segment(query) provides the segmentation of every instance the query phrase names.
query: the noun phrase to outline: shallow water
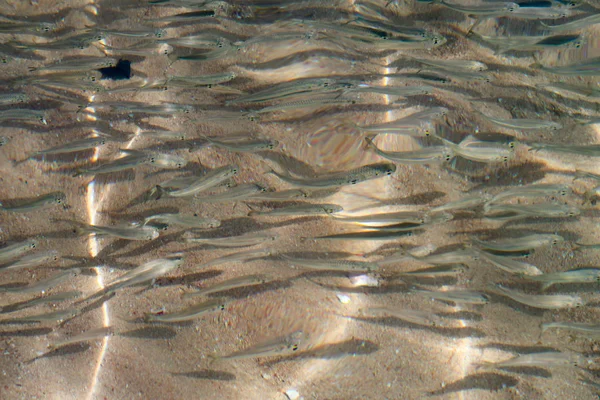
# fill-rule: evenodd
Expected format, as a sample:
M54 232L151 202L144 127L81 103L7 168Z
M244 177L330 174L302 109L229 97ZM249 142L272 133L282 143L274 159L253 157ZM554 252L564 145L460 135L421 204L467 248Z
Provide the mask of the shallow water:
M485 399L598 398L597 339L571 331L550 329L542 333L540 324L555 321L596 323L598 282L556 284L548 289L473 257L454 274L435 267L431 276L401 274L436 266L404 257L367 272L325 271L292 266L281 256L377 262L393 254L436 255L471 247L473 238L489 240L545 233L561 235L564 241L512 256L547 273L599 266L599 250L576 245L598 243L595 179L577 178L576 170L600 174L597 158L555 151L529 151L533 143L588 146L597 143L598 125L583 123L598 117L598 96L551 91L539 85L562 83L598 90L598 75L557 75L532 66L565 66L600 56L598 24L581 29L582 46L499 53L480 36L514 37L551 34L542 24L557 25L598 11L591 0L571 10L568 18L535 20L505 17L483 19L468 33L476 20L442 5L410 0L393 2L207 2L201 9L214 9L217 16L176 23L158 19L199 9L153 4L141 1L0 1L1 19L28 23L21 29L0 28L3 93L26 93L28 99L10 101L0 109L42 110L45 120L2 118L0 202L7 208L47 193L64 191L67 201L27 213L0 210L0 240L6 245L35 237L38 245L30 254L55 249L60 257L37 266L1 269L0 318L0 398L5 399L277 399L294 398L293 389L304 399ZM569 185L571 194L504 198L501 203L577 206L580 215L553 218L531 217L504 222L488 218L483 205L449 211L450 218L405 231L360 238L317 239L322 236L375 231L340 219L399 211L423 212L470 196L484 199L532 183ZM322 176L385 161L365 143L368 136L384 151L406 152L442 144L435 134L457 144L470 134L486 142L472 145L508 150L510 157L481 163L455 155L425 164L396 163L395 173L335 188L296 187L269 173L272 169L314 183ZM75 222L106 226L143 222L150 215L173 213L219 219L220 227L197 230L192 237L270 236L266 242L253 246L229 248L186 242L185 227L160 225L158 239L139 241L88 234ZM395 50L392 40L353 38L343 27L360 25L356 18L397 34L403 25L442 35L448 41L432 48ZM226 185L186 198L172 197L155 189L172 178L202 174L233 163L240 171ZM85 55L131 60L132 79L114 81L101 79L96 67L68 70L68 79L42 68ZM348 85L340 90L308 91L259 103L231 103L240 96L306 78L328 78ZM91 297L137 266L176 254L183 257L181 265L151 281L117 289L115 296ZM141 150L184 157L186 165L160 169L155 160L124 171L99 174L82 172L122 157L118 149ZM432 107L446 107L446 115L426 121L434 135L423 137L366 131L366 126L390 122ZM480 365L547 350L586 356L584 365L496 368ZM522 293L578 295L586 306L553 310L528 306L503 296L492 286L498 283ZM211 202L206 198L253 182L270 191L300 189L304 195L286 202L239 200ZM332 216L249 216L250 211L266 211L303 203L339 205L344 210ZM222 298L225 307L183 322L147 322L145 314L168 315L203 301ZM246 153L207 144L204 136L272 139L275 148ZM487 305L437 301L417 290L440 291L463 289L486 294ZM235 278L266 273L270 280L190 299L183 295ZM31 155L43 150L102 134L112 135L103 146L61 155ZM42 46L87 30L109 29L100 42L50 51ZM236 73L233 80L209 87L178 86L164 81L171 76L195 77L225 72ZM455 70L433 69L414 60L477 60L488 66L466 77ZM509 129L482 117L536 119L561 123L562 129ZM363 84L384 88L412 86L432 86L431 93L405 97L353 90ZM82 271L48 290L24 293L16 289L77 267ZM369 307L429 312L434 323L368 314ZM11 319L73 308L77 310L75 317L37 323L9 323ZM24 300L81 290L80 298L19 309ZM265 343L276 344L274 353L264 357L216 359ZM168 44L172 38L211 33L202 51ZM203 264L235 252L267 249L270 255L207 266ZM212 49L215 59L190 61L176 58ZM49 350L55 344L92 330L88 339ZM171 138L154 138L142 132L155 129L179 132ZM131 111L129 102L166 107ZM287 342L283 338L301 329L303 340ZM297 103L317 98L329 101L300 108ZM40 33L41 22L56 22L49 33ZM145 38L121 36L143 31L151 35ZM283 110L265 111L261 108L284 104ZM332 23L326 27L309 28L316 21ZM462 1L473 7L483 3Z

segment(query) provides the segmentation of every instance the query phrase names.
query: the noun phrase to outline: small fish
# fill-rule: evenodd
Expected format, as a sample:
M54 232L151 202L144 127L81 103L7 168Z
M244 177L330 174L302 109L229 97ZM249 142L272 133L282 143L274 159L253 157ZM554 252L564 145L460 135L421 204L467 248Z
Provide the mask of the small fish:
M482 250L476 247L472 247L471 249L474 253L476 257L479 257L502 270L511 274L527 276L536 276L544 274L536 266L504 256L495 255Z
M544 129L553 130L557 130L562 129L562 124L553 121L549 121L537 119L517 119L519 118L506 119L494 118L480 112L477 113L482 116L487 120L499 126L511 129L522 130L540 130Z
M226 301L219 299L211 300L202 303L196 304L182 310L176 312L164 314L145 314L144 320L147 322L178 323L192 320L202 316L208 313L219 311L224 311L226 306Z
M542 283L542 290L545 290L556 284L567 283L589 283L593 282L600 283L600 269L594 268L581 268L567 271L552 273L548 273L540 275L526 277L530 280Z
M437 300L459 304L464 304L483 305L489 303L489 299L487 295L475 291L461 290L433 291L413 289L412 292L417 294Z
M357 101L353 99L340 99L325 98L321 99L299 100L298 101L276 104L278 105L268 106L255 111L259 114L281 111L286 111L298 109L309 108L319 108L323 106L330 105L349 105L356 104Z
M393 317L412 324L424 326L437 327L443 327L448 325L437 315L432 313L415 310L395 308L383 306L378 307L370 307L359 310L359 314L371 317Z
M588 15L582 18L577 19L569 22L557 25L549 25L543 22L541 22L545 29L555 32L574 31L578 31L592 25L599 24L600 22L600 13L593 13L595 14Z
M570 34L566 35L544 36L509 36L511 37L501 36L491 37L485 36L481 36L485 41L493 45L497 48L497 54L501 54L511 50L522 51L547 50L549 49L578 48L582 46L583 42L581 35L577 34Z
M261 192L246 198L246 201L264 201L269 202L282 201L286 201L293 200L301 198L306 198L310 195L302 190L296 189L288 189L290 190L276 191L269 191Z
M495 289L501 294L517 302L534 308L547 309L559 309L580 307L586 304L579 296L563 295L533 295L527 294L507 288L501 285L495 285Z
M468 209L472 209L484 204L485 202L489 201L491 196L484 193L479 194L469 195L456 201L447 203L445 204L431 209L430 212L452 211Z
M366 85L360 85L353 88L348 89L345 93L350 93L354 92L359 93L373 93L386 95L391 96L398 96L405 97L423 95L427 95L432 94L435 88L431 86L406 86L402 87L386 86L382 87Z
M130 155L108 162L104 162L99 165L86 169L78 169L73 177L92 175L97 175L120 172L135 168L144 165L152 164L153 157L149 155L145 155L141 156L136 154L137 155Z
M563 75L588 76L600 76L600 57L593 57L569 65L558 67L545 67L537 63L530 65L530 68L539 69L551 73L559 75Z
M379 269L379 264L372 262L347 260L329 259L306 259L287 256L283 254L279 256L284 259L288 263L294 266L310 269L326 271L362 272L371 272Z
M468 136L458 144L456 144L438 136L437 136L447 147L451 155L458 156L472 161L488 163L506 162L513 156L513 152L511 148L494 143L480 141L472 136Z
M577 155L592 157L596 157L600 156L600 145L570 145L537 143L528 144L530 148L529 151L538 151L542 150Z
M146 163L152 166L162 168L182 168L187 164L187 160L183 157L173 154L153 152L145 152L136 150L124 149L120 149L119 151L127 156L131 156L138 157L145 160Z
M258 245L267 242L276 240L277 236L270 234L248 234L240 236L210 238L195 238L188 235L185 238L186 242L191 243L196 243L209 245L217 247L224 247L228 248L235 247L246 247Z
M362 216L331 216L335 219L341 222L353 223L361 226L372 227L380 227L390 225L403 223L424 224L428 219L427 213L423 211L401 211L397 212L376 214L370 214Z
M284 181L297 186L313 188L333 188L348 185L352 185L369 180L391 175L396 171L396 165L388 163L381 163L377 164L372 164L363 166L349 171L332 173L313 178L295 178L289 175L280 174L272 170L270 172Z
M236 78L237 74L233 72L224 72L226 73L221 73L209 75L191 76L180 76L168 75L166 83L171 86L188 88L189 87L206 86L215 85L228 82Z
M46 209L56 205L61 205L66 206L66 195L62 192L52 192L47 194L41 195L32 200L23 200L10 206L7 206L0 203L0 210L12 212L29 212Z
M551 322L549 323L544 323L541 325L542 333L546 332L549 329L560 329L571 330L580 333L584 334L588 337L593 338L600 338L600 324L593 324L573 322Z
M265 140L259 139L255 140L235 141L222 141L211 138L207 136L200 136L204 139L211 145L217 147L236 152L254 152L268 150L272 150L278 146L278 141L269 139Z
M432 279L440 277L456 277L463 274L467 270L465 266L458 264L459 265L454 265L437 267L427 268L410 271L402 272L395 274L400 277L409 278L413 277L422 278L430 278Z
M35 249L39 246L38 240L34 239L28 239L21 242L16 243L0 248L0 264L3 264L19 257Z
M275 209L270 211L250 211L247 216L307 216L330 215L343 211L341 206L333 204L303 204L301 205L297 205Z
M200 192L202 192L212 188L224 182L237 174L239 170L238 165L228 165L223 167L217 168L198 178L187 187L176 190L169 190L163 191L170 197L185 197L192 196Z
M44 65L40 67L29 67L29 71L33 72L36 71L62 71L60 70L76 71L80 70L84 71L108 67L113 67L118 63L118 59L111 57L100 57L93 56L89 57L81 57L70 59L61 59L60 62Z
M95 293L90 297L95 297L109 293L111 293L123 288L152 281L178 268L184 261L183 257L176 255L172 257L152 260L141 265L127 272L111 282L104 288Z
M491 17L509 16L519 9L519 5L514 2L493 1L489 3L484 3L474 6L465 6L444 0L433 0L433 3L442 5L449 9L468 15Z
M459 249L442 253L430 254L423 256L417 256L410 253L404 254L410 258L426 264L437 265L442 266L442 265L465 264L469 263L472 259L472 254L468 251L463 249Z
M28 293L41 292L43 293L69 279L80 274L82 270L78 268L74 268L63 271L51 276L48 278L29 285L24 287L17 287L5 288L7 287L0 288L0 292L21 293Z
M373 139L367 137L365 140L370 148L377 154L382 157L394 162L404 164L431 164L440 163L444 161L450 161L453 155L448 146L430 146L414 151L404 151L398 152L384 151L377 147L372 140Z
M409 57L410 59L418 62L422 64L427 65L446 70L453 71L461 71L480 72L484 71L488 69L487 65L479 61L468 60L454 59L440 60L430 59L426 59L414 57Z
M566 185L560 184L538 184L534 185L530 185L513 188L505 190L494 196L485 204L489 205L508 198L521 197L541 197L545 196L560 197L566 196L572 192L570 188Z
M72 344L90 341L101 339L114 334L114 328L109 326L100 328L88 330L78 335L73 336L67 339L64 339L48 345L48 348L52 350Z
M485 250L489 250L497 252L518 252L529 251L540 247L557 244L563 242L564 238L555 234L534 234L525 236L513 238L499 239L491 242L487 242L474 238L471 239L474 244L480 248Z
M412 230L395 230L390 232L380 231L364 231L336 234L314 237L301 237L300 241L313 240L392 240L398 238L412 236ZM420 227L416 226L411 228L414 230Z
M578 207L560 204L497 204L495 205L486 205L484 208L486 218L503 221L512 221L525 218L533 217L548 218L571 217L577 216L581 213Z
M24 93L2 93L4 94L0 94L0 105L13 105L21 103L25 103L29 101L30 99L28 95Z
M258 274L254 275L249 275L233 278L222 282L213 286L209 287L190 293L185 294L183 298L188 298L200 296L205 296L214 293L248 286L264 284L273 280L273 277L263 274Z
M64 310L56 311L24 317L0 320L0 324L11 324L34 323L38 323L48 321L61 321L65 320L70 319L79 314L80 310L74 308L70 308Z
M245 262L270 256L274 253L271 249L259 249L257 250L250 250L239 252L234 253L224 256L215 258L200 265L198 268L205 268L210 266L214 266L226 263L235 262Z
M126 225L108 226L104 226L87 224L75 221L66 221L77 225L77 229L80 234L91 234L109 236L127 240L153 240L159 237L159 232L157 228L149 226L141 226L137 225L131 226Z
M16 261L6 265L3 265L0 270L3 271L20 269L29 268L33 268L43 264L58 260L59 256L57 250L50 250L48 251L44 251L25 256Z
M83 139L75 140L67 144L40 151L33 154L30 158L41 155L49 155L64 154L81 151L93 149L100 146L104 145L107 141L106 137L101 136L99 137L85 138Z
M200 197L196 196L195 199L197 202L204 203L227 202L230 201L240 201L252 196L252 195L266 191L266 188L254 183L250 183L248 184L243 184L233 187L226 191L216 194L208 194Z
M270 340L267 341L237 352L222 356L212 356L212 363L223 360L236 360L250 358L281 356L288 356L294 354L300 347L304 345L308 338L308 335L303 331L298 330L286 336Z
M533 353L517 356L508 360L497 362L485 362L477 365L482 366L498 368L540 367L543 368L551 367L574 366L578 366L582 367L588 364L588 359L579 354L572 354L560 352L549 351L547 352Z
M213 218L204 218L195 216L183 215L176 213L166 213L164 214L157 214L146 218L143 225L153 222L163 223L169 225L178 225L187 228L205 229L212 228L216 228L220 226L221 222Z

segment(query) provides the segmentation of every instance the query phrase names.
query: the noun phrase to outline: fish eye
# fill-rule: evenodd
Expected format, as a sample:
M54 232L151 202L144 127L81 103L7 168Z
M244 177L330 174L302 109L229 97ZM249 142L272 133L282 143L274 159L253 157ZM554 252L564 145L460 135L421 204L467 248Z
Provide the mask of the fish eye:
M5 57L3 57L2 56L1 61L3 64L7 64L8 63L8 59Z
M393 171L392 169L388 169L386 172L386 175L390 176L391 174L392 176Z
M90 79L91 81L95 82L96 81L96 77L95 76L91 76Z
M150 160L151 163L155 163L156 160L155 157L151 157Z
M569 217L571 217L575 216L575 212L571 211L569 211L568 214Z
M299 347L298 344L293 344L291 348L292 351L297 351Z
M425 129L424 133L426 137L427 136L430 136L431 133L429 129Z
M576 48L580 48L581 47L581 43L579 42L578 41L575 45Z
M37 244L33 242L30 244L30 248L35 249L37 246Z
M433 41L433 43L437 45L439 42L438 38L434 38Z
M513 141L509 142L508 146L512 149L516 148L515 147L515 142L511 142Z
M508 156L503 156L503 161L506 162L508 161Z
M225 310L225 305L223 304L222 303L219 307L220 310L223 311Z
M446 154L445 156L445 160L448 161L450 161L452 157L451 156L450 154Z

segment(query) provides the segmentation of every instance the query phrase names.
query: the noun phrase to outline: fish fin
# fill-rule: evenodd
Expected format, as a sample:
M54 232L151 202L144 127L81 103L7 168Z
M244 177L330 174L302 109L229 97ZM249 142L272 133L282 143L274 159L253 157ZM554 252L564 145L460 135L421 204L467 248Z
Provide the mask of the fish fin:
M223 359L222 358L222 357L215 355L207 355L207 358L210 360L208 366L212 366L215 363Z
M545 291L549 288L555 283L552 282L544 282L541 286L541 291Z

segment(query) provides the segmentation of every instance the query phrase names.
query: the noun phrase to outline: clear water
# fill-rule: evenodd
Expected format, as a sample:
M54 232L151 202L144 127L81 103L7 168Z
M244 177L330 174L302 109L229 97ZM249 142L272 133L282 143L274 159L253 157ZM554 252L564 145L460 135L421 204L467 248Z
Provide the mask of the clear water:
M575 245L598 243L595 179L576 179L576 170L600 174L596 157L553 151L528 151L533 143L586 146L597 143L598 125L584 123L598 117L598 75L556 75L530 65L564 66L599 57L598 24L557 34L545 28L599 12L593 1L584 2L565 17L533 19L510 17L483 17L468 35L476 19L441 5L409 0L394 2L208 2L199 6L151 5L142 1L0 1L1 18L2 94L25 93L28 99L9 101L0 109L42 110L45 119L2 117L0 201L7 207L50 192L64 191L66 203L24 213L0 211L0 240L7 245L34 237L39 244L32 254L55 249L60 257L37 266L1 270L0 319L0 399L283 399L300 397L306 399L486 399L597 398L597 345L594 336L560 329L541 331L540 324L554 321L596 323L598 282L557 284L548 289L472 256L460 266L438 266L404 257L368 272L322 271L292 265L280 256L377 262L395 254L425 255L470 248L473 239L513 238L533 234L560 234L565 240L512 258L535 265L543 274L599 266L597 249ZM422 164L397 163L393 175L332 189L299 188L307 195L286 202L238 200L203 202L204 197L255 182L271 192L298 188L268 173L271 169L315 182L321 176L385 161L365 143L368 136L384 151L407 152L440 145L440 139L361 130L366 126L387 123L435 106L447 108L447 114L425 122L431 132L457 144L470 134L486 142L471 146L509 150L509 159L478 162L459 156ZM338 219L402 211L421 212L468 197L486 199L515 188L535 184L565 184L572 192L564 196L507 197L502 203L516 205L545 204L551 211L567 204L580 210L580 215L552 218L536 216L505 222L489 219L482 205L448 212L453 218L384 237L314 239L325 235L375 231ZM151 215L176 212L221 220L220 226L194 232L193 237L271 236L275 239L250 247L227 248L186 242L185 228L161 225L158 239L138 241L91 235L78 230L75 222L107 226L142 222ZM157 197L155 187L174 177L200 175L227 164L239 165L239 172L227 185L191 198ZM182 265L150 282L117 289L113 298L89 298L138 265L183 253ZM355 90L314 90L258 103L228 103L237 97L307 78L331 78L333 82L348 81ZM122 157L119 148L182 156L187 164L169 169L146 164L120 172L74 175ZM132 78L118 81L102 80L95 67L51 71L42 68L82 56L105 56L132 61ZM489 44L493 37L511 38L581 33L581 45L501 52ZM415 35L403 27L417 28L447 39L442 45L398 44L391 39L354 37L344 28L363 26L370 19L379 30ZM520 293L579 296L587 305L554 310L528 306L501 295L494 285L499 283ZM529 365L505 368L484 365L547 350L586 358L577 365ZM249 212L267 211L301 203L339 205L344 210L332 216L248 216ZM225 307L182 322L147 322L144 314L171 314L210 299L222 299ZM114 136L103 146L73 153L30 157L35 152L105 133ZM275 148L245 153L206 144L205 136L239 142L252 138L276 140ZM184 295L237 277L267 274L269 281L189 299ZM443 292L457 289L477 291L488 297L487 305L436 301L416 290ZM561 124L562 129L509 129L482 117L537 119ZM226 72L235 73L236 79L209 87L172 84L171 76L195 77ZM79 41L52 51L44 46L85 32L104 29L103 39L77 49ZM356 89L360 83L381 89L427 85L429 93L405 97ZM48 290L16 290L75 267L80 272ZM9 323L12 319L70 309L78 310L75 317L34 323ZM203 266L210 260L250 249L270 251L267 257ZM19 309L21 301L79 290L80 298ZM167 21L163 18L197 10L215 10L216 16L187 21ZM450 60L472 60L487 64L486 71L449 70ZM267 356L213 360L266 344ZM549 85L560 83L591 89L589 94L555 93ZM203 34L204 43L192 50L173 39ZM124 109L130 102L165 107L162 112ZM93 334L81 342L48 348L89 330ZM149 129L180 132L169 139L147 136ZM413 58L447 62L446 68L427 67ZM180 58L195 53L209 54L211 59L190 61ZM430 320L408 318L410 310L428 313ZM434 266L433 275L402 275ZM57 22L48 33L40 32L44 22ZM466 8L495 3L462 1ZM281 340L301 330L301 339ZM372 310L386 306L387 315ZM263 108L285 104L277 111Z

